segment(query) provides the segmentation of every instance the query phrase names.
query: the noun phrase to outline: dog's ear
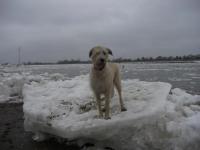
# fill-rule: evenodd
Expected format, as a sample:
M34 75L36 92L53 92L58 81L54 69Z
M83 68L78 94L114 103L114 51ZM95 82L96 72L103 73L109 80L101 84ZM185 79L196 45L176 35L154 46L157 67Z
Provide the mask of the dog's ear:
M108 48L105 49L109 52L107 53L113 56L112 50Z
M91 58L93 51L93 47L89 52L89 58Z

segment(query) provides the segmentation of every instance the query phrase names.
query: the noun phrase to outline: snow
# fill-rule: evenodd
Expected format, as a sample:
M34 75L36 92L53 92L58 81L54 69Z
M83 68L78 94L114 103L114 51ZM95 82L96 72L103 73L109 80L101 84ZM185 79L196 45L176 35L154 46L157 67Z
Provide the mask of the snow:
M173 135L173 144L180 149L182 148L189 149L198 149L200 145L200 144L198 144L200 140L200 95L191 95L180 89L177 88L172 90L172 94L168 96L168 104L166 107L167 111L166 115L170 115L168 117L169 120L166 123L166 127L169 132ZM169 102L173 108L170 111ZM188 145L190 146L192 147L188 147Z
M43 78L41 77L43 76L35 75L34 76L29 73L5 73L0 76L0 102L21 102L22 100L22 90L25 83L29 83L33 81L37 82L41 82Z
M72 80L60 81L57 82L53 81L47 82L46 84L34 83L30 85L26 85L23 90L24 102L24 113L26 118L25 122L28 121L28 127L26 122L24 127L28 130L32 130L35 126L29 126L31 121L33 125L34 123L40 122L45 126L52 128L51 130L52 134L58 135L66 138L71 139L78 138L81 134L84 135L86 131L89 137L100 132L105 132L109 126L111 129L113 125L120 122L130 122L138 118L150 116L163 111L165 104L165 100L172 85L165 83L149 83L140 81L132 80L128 80L123 82L124 88L124 95L125 103L127 107L128 111L121 113L119 111L117 95L113 98L112 109L112 121L107 121L100 119L96 118L96 111L94 108L94 102L91 91L89 87L88 75L86 76L82 76L76 77ZM90 129L99 127L99 132ZM102 125L107 128L100 128ZM55 132L52 130L55 129Z
M0 103L8 102L11 103L17 103L22 102L22 91L25 83L26 84L31 84L31 82L41 82L49 80L57 81L61 80L65 80L69 78L63 77L65 76L59 73L47 74L49 73L37 74L35 75L30 72L24 71L14 70L12 70L17 68L6 68L6 71L2 73L0 73Z
M12 73L14 74L3 74L4 78L2 77L0 77L1 78L0 87L0 102L3 102L8 101L13 99L13 100L17 97L22 95L22 91L23 85L25 81L25 80L22 75L21 75L17 73Z
M120 112L118 97L116 93L112 100L111 109L111 120L98 119L95 107L95 102L89 87L88 75L83 75L64 81L51 81L40 83L32 82L32 84L26 84L23 91L24 101L24 105L23 107L25 119L25 130L30 131L36 134L35 139L38 140L43 140L45 136L45 133L47 133L70 140L77 140L77 143L83 143L89 141L94 143L98 148L108 146L117 149L130 149L133 147L140 149L149 149L149 147L166 149L185 149L189 145L194 149L199 146L198 142L200 139L200 96L196 95L191 95L182 90L177 88L170 91L171 85L167 83L157 82L145 82L137 80L125 80L122 82L123 90L123 95L128 112Z

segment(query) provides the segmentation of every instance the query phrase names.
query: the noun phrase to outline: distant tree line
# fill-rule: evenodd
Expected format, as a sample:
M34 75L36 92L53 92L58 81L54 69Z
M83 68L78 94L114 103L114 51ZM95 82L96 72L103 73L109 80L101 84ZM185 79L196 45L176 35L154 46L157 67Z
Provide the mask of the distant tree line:
M200 60L200 54L196 55L189 55L185 56L187 55L181 56L167 56L169 57L162 56L154 57L156 58L150 57L143 57L135 59L127 58L120 58L122 57L112 60L115 62L155 62L159 61L170 62L185 61L183 62L187 61L191 61Z
M77 59L69 59L71 60L65 59L67 60L61 60L53 63L51 62L26 62L22 64L27 65L49 65L64 64L87 64L91 62L92 61L86 60L88 61L84 61L79 59L75 60Z
M48 62L25 62L22 64L27 65L52 65L56 63Z
M89 60L85 61L79 59L75 60L76 59L66 60L68 59L64 60L61 60L56 63L59 64L87 64L91 62Z
M181 56L167 56L169 57L162 56L154 57L156 58L150 57L143 57L135 59L127 58L121 58L123 57L117 58L112 60L112 62L119 62L117 63L126 62L191 62L197 60L199 60L200 62L200 54L196 55L187 55ZM54 63L48 62L27 62L22 64L27 65L45 65L62 64L88 64L92 62L90 60L86 60L74 59L67 60L69 59L64 59L66 60L61 60Z

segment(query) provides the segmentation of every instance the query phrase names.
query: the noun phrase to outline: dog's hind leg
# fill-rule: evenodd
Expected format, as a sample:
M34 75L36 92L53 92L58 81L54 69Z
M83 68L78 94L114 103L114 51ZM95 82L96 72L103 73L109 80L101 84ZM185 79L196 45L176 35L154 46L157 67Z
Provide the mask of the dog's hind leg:
M114 85L112 89L111 98L115 97L114 96Z
M126 111L127 110L124 105L121 92L121 81L119 73L117 73L114 80L114 84L118 92L120 105L121 109L121 111Z
M105 102L105 119L108 120L106 119L111 119L110 114L110 105L111 93L107 93L109 94L106 94L105 99L106 97Z

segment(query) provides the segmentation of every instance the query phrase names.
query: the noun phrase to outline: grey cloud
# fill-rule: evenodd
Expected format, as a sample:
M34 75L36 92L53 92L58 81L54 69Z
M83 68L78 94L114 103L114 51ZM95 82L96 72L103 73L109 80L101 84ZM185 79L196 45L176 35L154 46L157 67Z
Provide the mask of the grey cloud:
M0 63L7 61L15 63L16 59L17 48L21 45L22 49L23 61L55 61L67 58L73 58L88 59L88 52L90 48L96 45L104 45L113 49L115 57L131 57L133 58L145 56L172 55L183 55L193 53L200 53L200 4L199 0L169 0L165 1L155 0L128 0L124 1L106 0L99 1L89 0L76 0L72 1L68 0L42 0L20 0L16 1L8 0L2 0L0 3Z

